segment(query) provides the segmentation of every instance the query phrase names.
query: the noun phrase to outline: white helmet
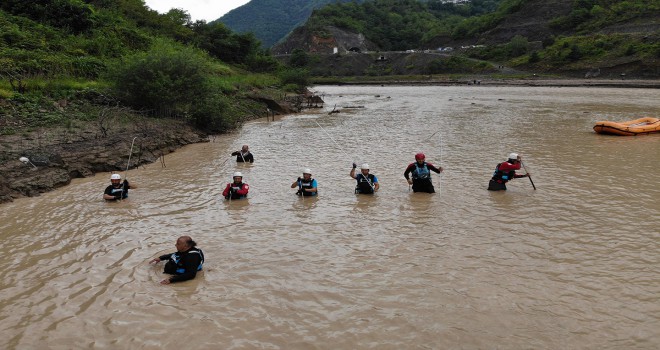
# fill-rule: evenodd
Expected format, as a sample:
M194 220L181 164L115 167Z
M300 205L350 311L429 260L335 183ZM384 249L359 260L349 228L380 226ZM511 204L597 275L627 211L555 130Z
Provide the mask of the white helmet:
M112 174L111 176L111 180L120 180L121 178L120 174Z
M233 177L243 177L242 173L237 171L237 173L236 171L233 175Z
M365 163L361 165L361 170L369 170L369 165L366 163Z
M310 175L312 174L310 169L309 168L305 168L303 171L303 174L310 174Z
M518 158L518 154L516 153L510 153L508 157L508 159L514 159L514 160Z

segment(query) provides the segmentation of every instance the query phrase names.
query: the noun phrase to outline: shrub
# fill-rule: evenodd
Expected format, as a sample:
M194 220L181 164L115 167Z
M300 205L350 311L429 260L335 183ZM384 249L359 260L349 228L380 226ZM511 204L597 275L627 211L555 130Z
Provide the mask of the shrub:
M307 70L303 69L284 69L277 75L280 79L282 87L290 84L296 86L298 92L302 92L309 84L309 74Z
M233 126L231 122L225 113L229 104L223 96L219 94L215 94L195 103L192 107L190 113L191 120L194 126L207 132L215 133L225 131Z
M110 70L112 74L107 78L112 81L118 95L131 106L137 109L168 110L176 114L181 114L187 110L192 101L204 100L210 93L210 82L208 78L210 67L208 59L199 51L191 48L165 42L159 42L150 51L129 56L122 60Z
M291 67L302 68L300 67L305 67L310 61L309 55L304 51L300 49L294 49L289 59L289 64Z
M535 51L531 53L528 59L528 63L535 63L540 61L540 57L537 51Z

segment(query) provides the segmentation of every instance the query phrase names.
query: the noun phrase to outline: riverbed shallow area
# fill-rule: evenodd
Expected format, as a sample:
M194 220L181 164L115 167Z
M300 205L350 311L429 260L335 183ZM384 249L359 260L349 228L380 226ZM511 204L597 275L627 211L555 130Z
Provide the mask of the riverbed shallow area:
M204 349L651 349L660 348L660 235L660 135L625 137L596 135L591 128L598 120L624 120L660 116L660 89L503 86L316 86L313 90L325 100L325 107L300 114L248 122L240 131L181 148L157 162L123 173L136 187L125 201L104 203L101 192L111 182L106 174L75 180L69 185L33 198L22 198L3 204L0 220L5 271L0 296L0 314L3 335L0 348L30 348L169 349L183 346ZM204 268L193 281L161 286L163 266L147 264L154 257L175 250L174 243L180 235L190 235L207 256ZM412 193L402 174L417 152L425 152L427 161L444 168L443 174L432 174L436 194ZM520 153L537 189L525 178L511 180L505 193L485 190L495 167L511 152ZM355 181L348 176L352 163L368 163L381 184L374 196L354 195ZM234 171L241 171L251 190L247 200L227 201L219 195ZM298 198L290 185L309 167L320 188L317 198ZM255 164L237 164L229 154L247 143L255 157Z

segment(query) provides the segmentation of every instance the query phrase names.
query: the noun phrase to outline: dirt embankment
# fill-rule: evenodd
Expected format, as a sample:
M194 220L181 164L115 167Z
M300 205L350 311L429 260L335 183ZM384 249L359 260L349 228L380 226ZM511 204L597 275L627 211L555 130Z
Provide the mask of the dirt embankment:
M134 168L142 164L150 163L184 145L207 141L207 135L192 128L182 121L141 119L108 128L102 131L92 123L79 127L74 131L64 128L49 128L20 134L0 136L0 147L3 151L0 161L0 203L7 202L22 196L36 196L44 192L69 184L72 178L92 176L98 172L124 171L127 167L129 155L131 156L130 168Z

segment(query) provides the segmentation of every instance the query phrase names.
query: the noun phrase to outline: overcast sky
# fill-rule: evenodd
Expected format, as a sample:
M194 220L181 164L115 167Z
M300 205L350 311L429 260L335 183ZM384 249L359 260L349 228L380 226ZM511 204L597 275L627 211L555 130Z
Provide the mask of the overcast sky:
M174 8L179 8L187 11L190 15L193 21L200 20L205 20L208 22L215 20L231 10L249 2L251 0L145 0L146 5L150 8L160 13L165 13Z

